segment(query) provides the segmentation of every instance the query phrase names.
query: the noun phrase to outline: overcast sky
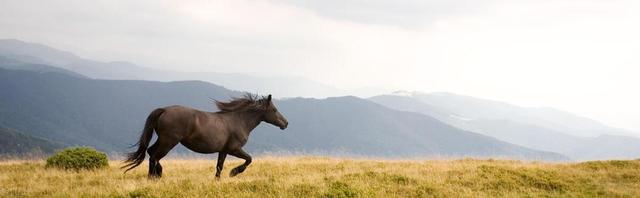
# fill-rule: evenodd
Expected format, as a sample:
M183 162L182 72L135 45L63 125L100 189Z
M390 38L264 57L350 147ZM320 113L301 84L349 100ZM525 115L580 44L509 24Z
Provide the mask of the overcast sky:
M113 0L95 1L62 1L0 0L0 37L40 43L67 50L86 58L108 61L123 60L154 68L191 71L239 72L267 75L298 75L344 89L367 87L424 91L445 91L504 101L523 106L550 106L600 120L612 125L640 131L640 2L636 0L543 0L536 1L498 0L425 0L405 1L357 0L277 1L117 1Z

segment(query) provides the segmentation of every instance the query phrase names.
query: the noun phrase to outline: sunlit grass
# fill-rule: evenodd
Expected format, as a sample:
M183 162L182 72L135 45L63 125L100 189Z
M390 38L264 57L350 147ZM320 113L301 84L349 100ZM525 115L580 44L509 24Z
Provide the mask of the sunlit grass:
M223 177L219 181L214 178L215 160L163 160L164 174L163 178L156 180L148 180L146 174L146 164L126 174L119 169L120 162L112 161L109 168L93 171L84 171L76 172L44 168L44 161L8 161L0 162L0 197L188 197L435 197L448 196L452 197L523 196L582 197L604 196L609 197L614 196L631 197L640 195L640 160L610 161L563 164L512 161L508 160L403 160L346 159L311 157L262 157L254 160L253 164L242 174L233 178L228 177L229 171L242 162L238 160L228 160Z

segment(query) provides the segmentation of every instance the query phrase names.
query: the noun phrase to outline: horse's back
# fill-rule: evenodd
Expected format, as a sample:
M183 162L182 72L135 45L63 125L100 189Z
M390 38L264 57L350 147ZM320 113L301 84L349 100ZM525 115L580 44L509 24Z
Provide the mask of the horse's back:
M177 138L183 137L187 136L190 131L193 127L193 123L197 116L203 112L192 108L178 105L173 105L171 106L163 107L164 111L158 119L158 127L156 130L158 133L158 135L164 135L173 136Z
M216 152L223 147L228 138L223 121L214 114L198 110L193 108L177 105L164 107L165 111L160 118L160 123L162 123L164 128L159 128L159 130L165 130L157 133L163 133L163 135L177 140L191 150L202 153L209 153Z

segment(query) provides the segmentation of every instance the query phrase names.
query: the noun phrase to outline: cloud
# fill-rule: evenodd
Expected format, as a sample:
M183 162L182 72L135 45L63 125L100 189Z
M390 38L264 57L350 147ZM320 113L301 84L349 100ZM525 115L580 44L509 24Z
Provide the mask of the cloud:
M468 15L485 10L487 6L492 4L496 1L484 1L450 0L446 1L438 0L402 0L398 1L380 0L308 0L298 1L293 0L289 1L275 1L273 2L285 3L307 9L319 15L337 20L344 20L362 23L367 23L396 26L407 28L418 28L428 26L440 19L450 17L458 17L461 15Z
M504 1L500 0L474 1L449 0L411 1L354 0L282 1L261 0L207 1L121 1L105 0L91 1L71 0L67 1L3 0L0 11L0 37L37 42L72 51L84 57L106 61L125 60L151 67L178 70L257 73L267 75L299 75L344 88L380 86L388 88L429 91L449 91L508 101L531 106L554 106L621 125L640 128L634 120L640 114L640 93L632 91L640 83L637 79L639 59L640 11L639 1L623 0L536 0Z

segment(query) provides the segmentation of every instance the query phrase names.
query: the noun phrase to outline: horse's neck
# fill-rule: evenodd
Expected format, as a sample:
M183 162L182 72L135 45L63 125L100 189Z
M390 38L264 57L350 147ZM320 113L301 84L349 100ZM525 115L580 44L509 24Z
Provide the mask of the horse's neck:
M246 131L247 135L260 124L261 120L261 116L260 113L256 112L236 112L234 117L239 120L237 121L242 124L243 128L248 131Z

